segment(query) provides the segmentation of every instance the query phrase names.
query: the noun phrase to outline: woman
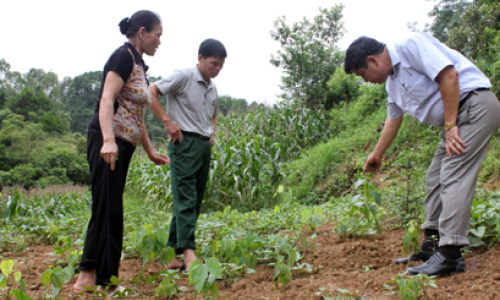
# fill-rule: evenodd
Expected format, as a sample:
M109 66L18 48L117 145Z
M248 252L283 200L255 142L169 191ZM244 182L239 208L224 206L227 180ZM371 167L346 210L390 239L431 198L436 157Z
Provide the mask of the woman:
M123 225L123 203L122 199L129 163L136 146L140 142L151 160L158 165L167 165L171 162L166 155L153 151L144 123L144 113L151 101L146 74L147 68L142 58L144 53L152 57L160 44L162 32L161 20L158 15L150 11L138 11L130 18L123 19L119 24L121 33L126 35L129 41L113 53L105 65L99 98L95 113L89 122L88 133L87 153L92 179L92 214L88 227L82 259L80 263L80 273L73 289L79 291L83 291L85 286L99 286L99 290L112 293L119 287L111 285L111 276L117 277L122 247Z

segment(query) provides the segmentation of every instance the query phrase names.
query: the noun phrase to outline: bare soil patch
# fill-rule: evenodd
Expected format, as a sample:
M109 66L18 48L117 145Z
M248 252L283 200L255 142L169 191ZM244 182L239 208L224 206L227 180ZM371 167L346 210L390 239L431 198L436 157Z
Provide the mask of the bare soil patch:
M312 273L295 272L292 281L286 288L280 285L276 290L273 280L274 270L271 266L259 265L254 274L248 274L239 280L228 279L219 282L220 299L324 299L319 295L328 295L335 296L339 294L338 289L346 289L360 294L366 299L401 299L399 294L394 294L383 286L388 280L405 271L406 266L395 266L392 261L401 256L403 230L394 230L379 236L365 236L354 238L343 238L335 235L333 225L324 225L316 230L318 236L314 241L316 245L304 253L303 261L320 268ZM484 249L480 252L466 254L467 273L452 275L436 279L438 287L428 289L429 298L421 296L419 299L500 299L500 291L496 291L500 281L500 275L497 271L500 267L500 245L496 245L488 250ZM18 262L18 271L23 272L23 277L27 282L30 296L40 300L45 289L40 280L43 272L54 264L51 247L45 246L28 247L23 254L2 253L3 258L15 258ZM121 264L120 277L126 280L123 285L130 287L136 285L128 280L136 277L142 269L142 259L126 259ZM158 284L148 284L141 280L138 292L133 292L129 298L142 299L155 299L154 290ZM92 299L94 295L83 295L72 292L73 279L62 289L61 296L65 299ZM176 285L187 287L186 291L174 297L174 299L194 299L193 287L188 285L188 280L186 275ZM159 273L163 267L159 262L155 261L146 265L143 278Z

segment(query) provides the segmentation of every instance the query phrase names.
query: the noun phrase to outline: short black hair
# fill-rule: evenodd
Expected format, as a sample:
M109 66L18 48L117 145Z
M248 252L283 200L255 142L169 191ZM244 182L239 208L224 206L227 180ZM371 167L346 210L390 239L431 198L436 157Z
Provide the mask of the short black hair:
M364 36L362 36L351 43L346 52L344 63L344 69L346 74L349 74L353 72L353 70L357 70L361 68L368 68L367 57L371 55L377 55L381 54L384 50L386 45L377 41L375 39Z
M211 38L205 40L201 43L198 51L198 55L200 55L201 54L203 58L207 58L213 56L219 57L221 58L225 58L227 57L227 53L225 48L223 44L218 40Z
M138 31L141 27L145 27L146 31L149 33L154 29L157 24L161 24L161 20L158 14L154 12L147 10L141 10L133 14L131 18L126 18L122 19L120 23L119 22L120 32L128 38L135 36Z

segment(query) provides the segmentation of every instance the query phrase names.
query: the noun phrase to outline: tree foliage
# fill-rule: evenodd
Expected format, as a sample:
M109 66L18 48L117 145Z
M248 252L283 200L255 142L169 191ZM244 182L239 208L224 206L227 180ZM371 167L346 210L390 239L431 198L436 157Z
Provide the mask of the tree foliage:
M493 86L493 91L500 97L500 4L497 3L493 4L472 5L463 15L461 25L450 30L450 37L448 41L449 46L461 52L476 64L489 78Z
M339 103L344 100L346 104L346 113L348 109L348 103L359 95L362 82L359 77L354 74L346 74L343 68L337 68L333 75L327 83L330 93L330 98L335 101L332 103Z
M462 16L468 9L473 3L469 1L459 0L441 0L438 4L434 6L433 10L429 14L429 16L434 17L432 24L427 28L433 35L435 37L445 44L449 40L449 34L451 29L456 28L460 26L462 21Z
M52 104L50 100L39 86L36 91L28 87L22 89L20 93L10 99L9 100L6 105L6 108L10 109L13 113L21 115L27 120L32 121L38 121L39 116L45 112L51 110Z
M275 30L271 32L272 38L280 43L281 49L276 56L272 55L270 62L277 67L282 67L284 74L281 87L283 93L281 97L286 100L297 99L303 101L310 109L320 104L329 102L326 84L330 77L343 60L343 55L338 49L336 45L345 32L342 20L343 5L337 5L328 9L320 9L320 14L311 21L304 17L302 21L296 22L291 26L287 24L285 16L278 18L275 22Z
M27 187L39 184L65 183L70 182L83 184L89 182L89 175L85 152L73 148L78 137L67 132L70 126L71 104L67 105L63 100L68 98L71 78L64 78L61 82L55 73L33 68L26 73L12 71L9 63L4 59L0 59L0 188L6 185L20 184ZM52 157L71 156L72 160L64 159L62 164Z
M469 59L476 60L481 57L486 59L493 60L500 49L498 40L500 31L500 8L499 4L484 4L471 6L463 15L461 25L450 30L450 37L448 45L466 55Z
M219 97L219 109L222 114L222 115L226 116L227 114L231 112L235 112L236 114L240 115L246 112L248 105L247 101L244 99L233 98L233 97L226 95Z
M73 132L78 132L83 133L87 131L88 122L93 114L97 103L102 75L102 71L96 71L92 72L87 72L77 76L70 80L68 89L63 98L64 105L69 108L70 130Z

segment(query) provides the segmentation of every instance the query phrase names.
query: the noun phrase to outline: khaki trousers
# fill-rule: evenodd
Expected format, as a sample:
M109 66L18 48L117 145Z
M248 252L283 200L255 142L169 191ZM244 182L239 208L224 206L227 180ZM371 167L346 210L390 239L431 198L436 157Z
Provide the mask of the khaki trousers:
M457 121L459 128L459 135L466 144L466 153L459 155L454 154L450 158L446 152L445 130L441 130L441 141L426 176L426 182L427 196L424 203L425 221L423 228L439 230L440 239L439 246L465 246L469 244L467 236L471 214L471 208L479 170L486 154L492 137L500 126L500 105L494 94L488 90L484 90L472 95L459 110Z

